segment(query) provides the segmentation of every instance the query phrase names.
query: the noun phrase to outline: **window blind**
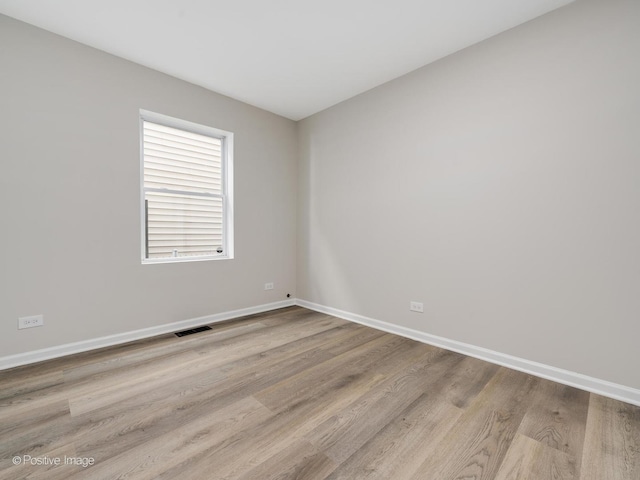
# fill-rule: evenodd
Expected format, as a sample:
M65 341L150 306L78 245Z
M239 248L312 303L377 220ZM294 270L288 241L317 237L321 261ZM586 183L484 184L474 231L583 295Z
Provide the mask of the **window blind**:
M146 258L158 258L219 255L223 253L224 201L222 151L224 147L223 139L199 134L143 120L143 182L145 206Z

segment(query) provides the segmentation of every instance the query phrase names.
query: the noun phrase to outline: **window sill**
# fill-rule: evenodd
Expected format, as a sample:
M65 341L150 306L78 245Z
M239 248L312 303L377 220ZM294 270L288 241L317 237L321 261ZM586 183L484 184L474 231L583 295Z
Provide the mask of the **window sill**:
M142 265L156 264L177 263L184 263L205 261L220 260L231 260L234 258L232 256L222 255L217 255L213 256L184 257L157 258L153 259L142 259Z

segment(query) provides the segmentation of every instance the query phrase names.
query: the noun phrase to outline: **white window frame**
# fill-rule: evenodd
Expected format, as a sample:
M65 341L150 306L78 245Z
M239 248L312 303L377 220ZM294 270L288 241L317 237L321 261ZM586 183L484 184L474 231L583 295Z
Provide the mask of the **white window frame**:
M199 261L233 259L234 255L233 202L233 133L216 128L203 125L141 109L139 123L140 155L140 180L141 238L141 252L142 264L177 263ZM221 168L223 217L222 226L222 239L223 253L216 255L207 255L180 257L152 258L146 258L146 248L147 240L144 175L144 121L150 122L198 134L221 139Z

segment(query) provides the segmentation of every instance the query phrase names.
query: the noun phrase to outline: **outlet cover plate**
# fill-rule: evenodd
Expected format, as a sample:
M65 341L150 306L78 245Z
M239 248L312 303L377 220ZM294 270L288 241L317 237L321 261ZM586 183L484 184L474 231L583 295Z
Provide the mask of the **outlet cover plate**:
M423 313L424 311L424 307L423 303L414 301L410 301L410 305L409 309L414 312Z
M43 315L35 315L33 316L20 317L18 320L18 329L22 329L38 327L43 326L44 322Z

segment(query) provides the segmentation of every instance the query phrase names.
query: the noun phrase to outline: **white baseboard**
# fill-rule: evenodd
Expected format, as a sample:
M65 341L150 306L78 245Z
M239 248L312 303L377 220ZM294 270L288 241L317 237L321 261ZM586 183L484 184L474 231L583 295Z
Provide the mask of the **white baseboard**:
M330 315L377 329L449 350L577 388L635 405L640 406L640 390L577 373L472 345L348 312L299 299L287 300L180 321L147 328L48 348L4 357L0 357L0 370L6 369L119 344L215 323L295 305Z
M303 307L387 332L439 347L536 376L635 405L640 406L640 390L547 365L453 340L363 316L299 299L296 299L295 304Z
M10 356L0 357L0 370L6 369L87 351L151 337L163 334L185 330L197 327L282 308L294 305L295 300L287 300L195 318L122 333L84 341L76 342Z

